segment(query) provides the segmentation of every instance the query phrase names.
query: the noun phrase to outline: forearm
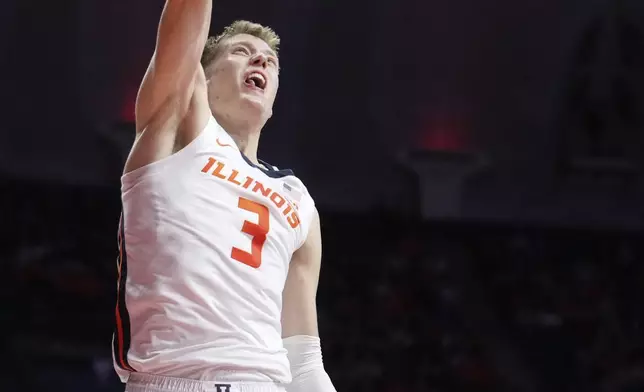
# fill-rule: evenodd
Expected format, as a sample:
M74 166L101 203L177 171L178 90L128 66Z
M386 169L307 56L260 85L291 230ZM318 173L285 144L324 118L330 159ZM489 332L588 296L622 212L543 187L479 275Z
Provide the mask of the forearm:
M293 379L291 383L286 388L287 392L337 392L324 368L321 349L320 338L312 336L299 335L284 339L284 345L287 350Z
M171 118L181 121L191 102L195 79L200 67L200 61L207 38L210 24L212 8L212 0L167 0L160 18L155 51L140 87L136 105L136 127L138 131L148 128L149 124L157 118L159 110L164 110L163 119ZM177 124L163 128L176 128Z
M179 65L178 61L183 61L180 56L187 56L194 65L198 65L209 32L212 10L212 0L166 0L160 21L157 37L157 56L161 50L163 57L167 57L167 61L172 63L168 70L175 71ZM165 61L166 59L157 58L157 61Z

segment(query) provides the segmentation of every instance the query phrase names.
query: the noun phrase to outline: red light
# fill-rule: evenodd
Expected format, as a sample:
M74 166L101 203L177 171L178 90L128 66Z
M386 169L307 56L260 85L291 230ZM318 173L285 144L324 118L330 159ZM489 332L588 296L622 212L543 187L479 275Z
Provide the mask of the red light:
M438 128L425 131L421 135L420 145L421 145L423 149L431 150L450 151L461 151L465 149L466 145L460 132L453 130L449 130L442 128Z
M421 116L419 131L417 135L417 145L422 149L435 151L462 152L470 147L467 135L465 122L461 115L456 115L452 113L439 111L440 112L426 110Z
M135 122L135 106L138 89L131 87L127 87L123 95L120 112L119 114L120 120L127 123L131 123Z

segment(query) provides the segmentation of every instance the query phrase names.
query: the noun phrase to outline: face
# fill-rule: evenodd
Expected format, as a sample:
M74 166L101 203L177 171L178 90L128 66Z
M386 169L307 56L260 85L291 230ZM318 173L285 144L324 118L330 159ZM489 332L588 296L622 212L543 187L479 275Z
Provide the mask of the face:
M247 119L252 119L265 121L271 117L273 104L277 93L279 80L279 66L277 56L267 43L259 38L245 34L240 34L226 39L222 44L222 48L213 63L208 66L205 72L208 83L208 93L210 106L213 112L217 117L222 116L232 120Z

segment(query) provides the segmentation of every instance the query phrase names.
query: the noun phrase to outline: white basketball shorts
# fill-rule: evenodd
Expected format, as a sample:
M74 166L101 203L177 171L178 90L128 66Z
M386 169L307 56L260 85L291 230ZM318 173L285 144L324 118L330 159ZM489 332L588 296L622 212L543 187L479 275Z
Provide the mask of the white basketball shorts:
M285 392L284 385L266 382L242 382L220 381L206 381L178 378L151 375L136 373L131 373L126 385L125 392Z

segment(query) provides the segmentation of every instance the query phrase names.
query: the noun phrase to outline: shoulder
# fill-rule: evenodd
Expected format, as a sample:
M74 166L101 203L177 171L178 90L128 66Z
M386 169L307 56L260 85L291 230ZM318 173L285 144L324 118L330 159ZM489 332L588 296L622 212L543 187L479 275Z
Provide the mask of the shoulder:
M294 170L289 168L280 168L269 163L263 160L259 159L260 164L263 172L270 177L275 179L279 179L286 183L288 183L292 186L303 187L303 183L295 174Z
M294 210L294 218L297 223L298 229L298 233L296 243L296 250L302 248L310 236L311 230L315 230L319 231L319 218L314 200L308 189L300 178L296 176L292 170L288 169L282 169L271 165L263 161L259 162L268 169L263 171L269 176L279 181L279 185L273 182L274 186L278 186L280 190L274 189L277 193L289 203Z
M308 199L313 203L313 199L304 183L295 173L293 169L280 168L262 160L258 160L264 169L263 172L270 177L274 179L278 179L283 183L282 190L290 201L296 205L300 205Z

